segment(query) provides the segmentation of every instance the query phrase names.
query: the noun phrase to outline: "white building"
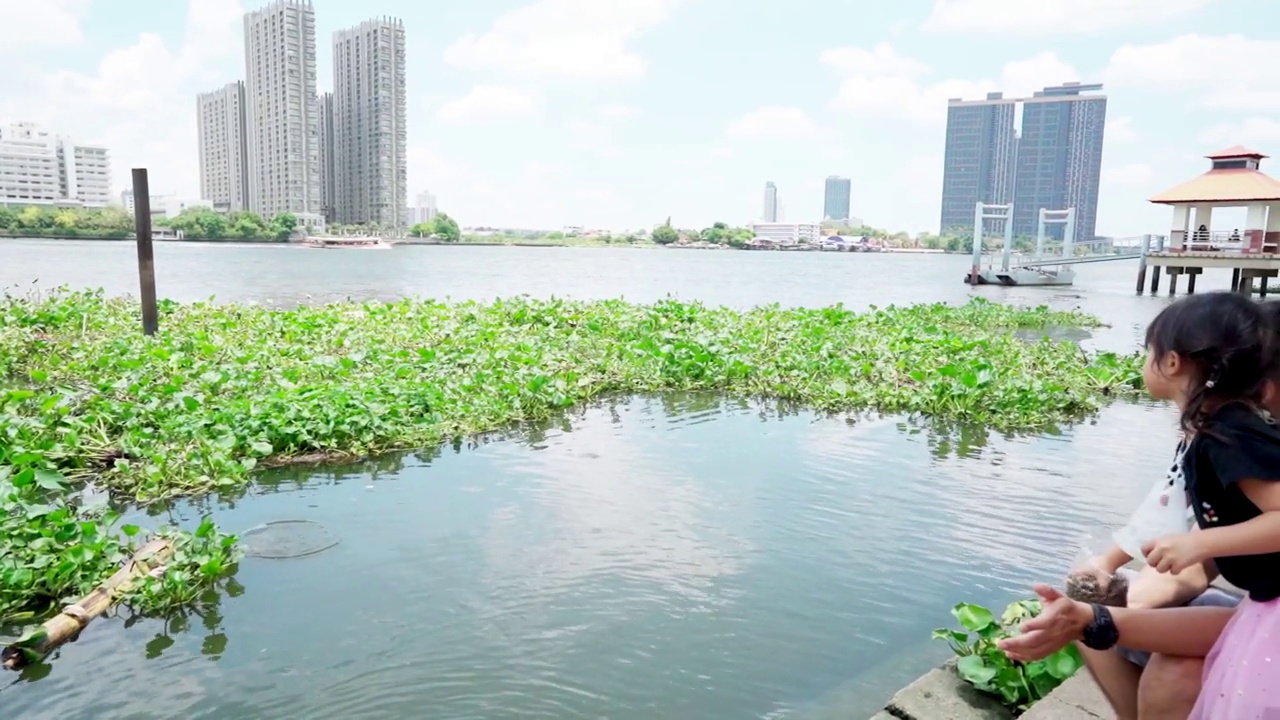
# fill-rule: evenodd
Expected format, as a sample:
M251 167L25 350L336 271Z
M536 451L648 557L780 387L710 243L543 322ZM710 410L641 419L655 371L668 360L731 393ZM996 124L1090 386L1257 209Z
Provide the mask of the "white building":
M364 22L355 27L335 33L333 39L334 76L333 117L336 148L335 218L339 223L399 227L404 220L407 201L406 179L407 153L405 62L405 33L403 23L399 19L384 18Z
M245 14L245 96L250 209L268 217L287 212L298 216L299 222L323 224L321 177L319 158L319 103L316 94L315 12L310 0L276 0L264 8Z
M245 87L243 81L236 81L214 91L200 94L197 99L198 141L201 197L211 200L218 209L236 211L249 209L249 172L247 154L247 134L245 110Z
M103 147L80 144L52 134L33 123L16 123L0 128L0 204L17 205L65 205L89 207L106 207L110 201L110 161L108 151Z
M438 213L436 197L432 193L425 191L416 196L415 205L407 209L406 216L406 225L410 227L422 223L429 222L435 218Z
M790 245L802 243L817 243L822 236L820 223L791 223L769 222L757 222L750 225L754 237L785 245Z

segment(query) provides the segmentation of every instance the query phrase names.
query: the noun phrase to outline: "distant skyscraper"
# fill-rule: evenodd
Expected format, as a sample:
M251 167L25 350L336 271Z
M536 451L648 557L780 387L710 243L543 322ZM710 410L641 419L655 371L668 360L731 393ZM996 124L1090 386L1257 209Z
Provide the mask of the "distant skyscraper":
M828 176L825 182L824 205L824 219L842 222L847 222L850 217L851 193L851 179L835 176Z
M407 215L406 225L410 227L433 220L437 214L437 203L435 195L427 191L419 193L416 197L416 204L412 207L408 208Z
M277 0L261 9L244 15L246 71L246 124L248 128L249 201L251 209L268 216L286 212L301 216L300 221L309 222L320 218L322 207L321 177L319 161L319 104L316 93L315 15L311 0Z
M237 211L249 209L249 171L247 157L247 134L245 110L245 87L243 82L237 81L216 90L198 95L197 102L199 165L200 177L200 198L211 202L216 209Z
M985 100L968 101L956 98L949 101L944 162L941 218L940 227L943 233L955 229L972 232L976 203L1007 204L1013 201L1015 176L1017 139L1015 124L1016 99L1005 99L1001 92L989 93Z
M334 33L334 91L333 108L336 148L336 173L335 194L337 222L401 227L405 218L407 148L405 62L405 35L403 23L395 19L368 20L356 27Z
M1095 234L1107 100L1104 95L1081 95L1082 92L1101 91L1102 84L1083 85L1075 82L1047 88L1023 100L1022 133L1018 142L1014 218L1014 234L1033 237L1037 230L1040 209L1057 210L1076 208L1076 243L1092 240ZM1051 228L1060 239L1063 226L1054 224Z
M765 184L763 199L762 221L767 222L778 222L779 216L779 201L777 188L774 182L770 181Z
M336 221L336 147L333 93L324 93L319 98L319 128L318 137L322 203L323 213L329 222Z

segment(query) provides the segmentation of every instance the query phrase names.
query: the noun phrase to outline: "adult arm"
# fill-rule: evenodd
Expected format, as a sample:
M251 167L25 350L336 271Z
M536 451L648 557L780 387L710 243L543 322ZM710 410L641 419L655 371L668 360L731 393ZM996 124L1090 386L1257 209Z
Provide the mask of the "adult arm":
M1110 608L1121 642L1127 648L1160 654L1188 657L1205 657L1235 612L1234 608L1206 607L1179 607L1150 609ZM1037 585L1035 591L1042 598L1043 610L1039 616L1022 624L1021 634L1000 641L999 646L1012 659L1026 662L1044 658L1082 638L1084 630L1094 619L1092 605L1071 600L1047 585Z

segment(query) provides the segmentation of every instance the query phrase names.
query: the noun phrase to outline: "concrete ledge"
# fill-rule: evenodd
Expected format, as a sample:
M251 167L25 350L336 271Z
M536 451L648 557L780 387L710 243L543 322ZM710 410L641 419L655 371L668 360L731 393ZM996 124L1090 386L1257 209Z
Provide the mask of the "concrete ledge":
M898 692L872 720L1012 720L1013 714L994 697L978 691L958 676L952 660L929 672ZM1021 716L1021 720L1095 720L1111 717L1110 706L1084 668Z

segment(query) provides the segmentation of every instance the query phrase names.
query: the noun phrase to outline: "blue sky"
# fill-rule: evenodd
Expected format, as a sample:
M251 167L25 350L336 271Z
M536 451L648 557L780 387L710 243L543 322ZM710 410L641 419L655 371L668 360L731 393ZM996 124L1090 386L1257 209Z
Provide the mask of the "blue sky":
M785 3L732 0L316 0L321 91L331 86L330 38L334 31L382 14L404 19L408 40L409 196L428 189L464 225L637 228L665 221L698 228L717 220L743 224L759 214L764 181L777 182L789 221L820 217L823 177L836 173L853 178L853 213L874 225L913 232L937 229L946 98L1002 90L1016 95L1069 79L1104 83L1110 100L1098 232L1117 236L1166 231L1167 212L1144 203L1144 198L1204 170L1204 153L1238 143L1280 155L1280 23L1274 23L1274 0L902 0L892 3L802 0ZM148 166L154 191L198 195L194 115L195 95L243 76L242 13L264 2L249 0L0 0L0 64L0 122L35 119L66 135L112 148L117 190L124 189L130 167Z

